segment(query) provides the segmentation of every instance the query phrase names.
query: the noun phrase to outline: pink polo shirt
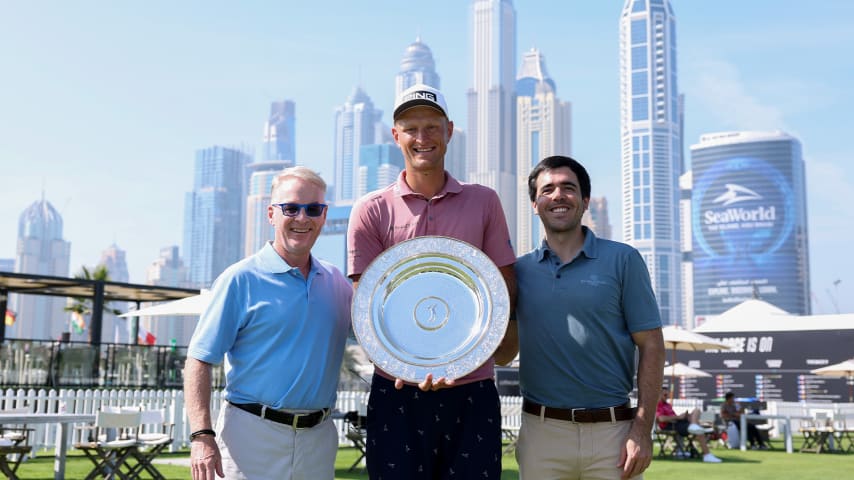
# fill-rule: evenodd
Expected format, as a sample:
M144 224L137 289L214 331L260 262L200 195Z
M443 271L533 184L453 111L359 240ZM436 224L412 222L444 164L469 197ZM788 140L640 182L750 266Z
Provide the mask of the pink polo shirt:
M385 188L365 195L354 204L350 217L347 237L348 275L361 275L370 263L385 250L400 242L420 236L437 235L446 236L462 240L479 248L499 267L511 265L517 260L511 245L508 228L498 196L492 189L478 184L460 183L445 171L446 181L442 190L432 198L427 198L411 189L406 182L404 170L395 183ZM492 378L494 369L494 361L491 357L484 365L456 382L460 384ZM389 379L394 378L377 367L377 372Z

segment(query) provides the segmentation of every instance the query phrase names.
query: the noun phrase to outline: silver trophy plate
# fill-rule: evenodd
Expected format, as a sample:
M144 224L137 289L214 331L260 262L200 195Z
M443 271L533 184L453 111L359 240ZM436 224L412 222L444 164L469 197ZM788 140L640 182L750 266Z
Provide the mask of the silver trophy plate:
M389 374L410 382L421 382L429 372L435 378L456 379L470 373L488 360L502 340L508 323L510 309L508 292L500 271L486 254L468 243L448 237L426 236L404 241L386 250L372 262L361 276L352 304L352 318L355 335L373 363Z

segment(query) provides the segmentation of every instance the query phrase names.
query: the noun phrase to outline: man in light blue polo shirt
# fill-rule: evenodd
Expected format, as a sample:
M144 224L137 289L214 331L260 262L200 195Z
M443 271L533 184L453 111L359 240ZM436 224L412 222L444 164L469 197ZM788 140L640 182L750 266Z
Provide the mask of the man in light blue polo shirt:
M327 185L316 173L302 166L285 169L274 181L267 214L276 238L255 254L231 266L214 281L211 304L204 311L189 346L185 374L186 407L191 427L191 467L194 480L213 480L216 475L237 479L333 479L338 434L328 414L335 403L338 377L349 327L352 286L337 268L312 256L310 252L325 222L327 206L323 203ZM225 403L213 428L210 410L211 366L226 359Z
M569 157L555 156L542 160L531 172L528 183L532 205L544 225L545 239L541 247L519 258L515 266L518 288L516 313L520 351L520 389L524 398L522 421L516 454L522 479L554 478L567 479L596 479L639 478L652 460L651 434L662 377L664 353L660 316L645 263L637 250L627 245L598 238L580 222L590 200L590 178L582 165ZM638 408L631 408L628 395L633 388L636 347L638 352Z

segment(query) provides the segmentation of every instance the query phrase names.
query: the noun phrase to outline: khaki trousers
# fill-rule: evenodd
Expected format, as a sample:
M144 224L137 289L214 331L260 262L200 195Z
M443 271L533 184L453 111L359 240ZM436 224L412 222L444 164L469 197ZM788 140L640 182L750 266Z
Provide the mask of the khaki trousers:
M328 418L313 428L296 430L289 426L266 420L224 402L217 421L217 441L222 456L225 478L229 480L333 480L338 441L337 431L332 420Z
M617 468L623 443L631 427L632 420L614 422L577 423L540 417L523 412L516 452L516 457L520 471L520 480L568 480L572 479L597 480L619 480L622 470ZM643 479L642 475L631 478Z

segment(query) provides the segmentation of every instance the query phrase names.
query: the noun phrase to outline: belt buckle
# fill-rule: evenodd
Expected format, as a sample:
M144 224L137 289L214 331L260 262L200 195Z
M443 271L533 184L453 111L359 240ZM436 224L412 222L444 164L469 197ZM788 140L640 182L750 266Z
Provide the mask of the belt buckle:
M296 430L301 430L307 428L305 427L298 427L298 421L300 417L307 416L311 414L304 414L294 413L293 415L292 428Z
M571 410L571 417L570 421L573 423L578 423L575 419L575 415L576 411L583 411L587 409L581 408L574 408L572 409Z

